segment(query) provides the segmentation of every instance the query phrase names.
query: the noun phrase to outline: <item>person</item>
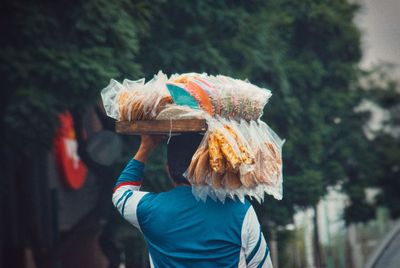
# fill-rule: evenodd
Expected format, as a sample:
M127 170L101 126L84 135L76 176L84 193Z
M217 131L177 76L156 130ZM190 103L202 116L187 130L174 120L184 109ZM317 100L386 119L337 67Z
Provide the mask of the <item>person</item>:
M139 191L143 178L144 165L150 153L157 145L161 139L155 136L142 136L140 146L134 157L127 165L120 175L116 183L113 196L113 203L124 218L141 231L147 243L151 267L193 267L197 268L224 267L272 267L270 253L259 224L255 211L248 201L242 202L228 198L224 203L209 198L204 202L196 199L192 193L190 184L186 178L182 175L189 165L193 155L202 140L202 135L195 133L188 133L172 137L167 147L167 161L169 174L175 185L172 190L160 193L154 193Z

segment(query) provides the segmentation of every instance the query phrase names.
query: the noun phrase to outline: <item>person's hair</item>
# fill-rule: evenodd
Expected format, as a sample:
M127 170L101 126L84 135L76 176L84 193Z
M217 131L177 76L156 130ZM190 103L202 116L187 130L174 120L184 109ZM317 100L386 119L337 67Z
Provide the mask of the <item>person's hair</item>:
M197 133L183 133L183 134L171 137L171 138L167 146L167 160L169 172L172 179L176 182L181 182L185 180L183 174L186 171L190 164L192 157L196 151L204 135Z

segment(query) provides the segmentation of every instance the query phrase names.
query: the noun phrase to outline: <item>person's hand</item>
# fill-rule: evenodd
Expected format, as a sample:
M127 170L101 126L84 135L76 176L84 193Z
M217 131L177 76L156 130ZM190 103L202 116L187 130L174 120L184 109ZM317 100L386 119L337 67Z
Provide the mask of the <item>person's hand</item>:
M141 137L141 141L140 148L150 151L154 150L164 137L159 135L142 135Z
M136 154L134 158L135 159L141 162L145 163L150 153L154 150L164 137L159 135L142 135L141 138L141 143L139 149Z

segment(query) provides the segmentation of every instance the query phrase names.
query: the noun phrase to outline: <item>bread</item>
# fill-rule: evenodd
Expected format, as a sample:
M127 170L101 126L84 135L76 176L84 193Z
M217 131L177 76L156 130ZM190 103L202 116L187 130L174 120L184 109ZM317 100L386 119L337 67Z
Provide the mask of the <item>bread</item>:
M203 185L205 184L207 172L209 168L209 153L208 149L205 149L201 154L199 157L196 167L194 177L194 183L197 185Z
M254 171L249 171L251 172L246 172L246 173L240 176L240 180L244 187L248 188L252 188L256 186L257 182L255 180L255 175Z
M222 183L223 175L216 172L211 171L211 185L214 189L218 189L223 187Z
M226 188L233 190L239 188L242 184L240 180L239 175L228 171L224 174L223 179L223 183Z
M194 180L193 178L195 174L195 171L199 157L204 151L204 147L200 147L202 148L198 148L198 150L197 150L192 158L191 162L188 169L188 179L193 181Z

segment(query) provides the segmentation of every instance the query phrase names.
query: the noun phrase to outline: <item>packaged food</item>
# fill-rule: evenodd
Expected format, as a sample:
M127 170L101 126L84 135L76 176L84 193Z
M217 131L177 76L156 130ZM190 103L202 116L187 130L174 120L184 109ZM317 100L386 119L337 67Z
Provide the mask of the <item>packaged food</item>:
M246 195L262 203L265 193L272 195L277 199L282 199L282 146L284 142L266 123L260 120L264 107L271 96L271 92L267 89L256 86L247 81L236 79L221 75L216 76L196 73L176 74L168 77L160 71L153 79L147 82L143 79L134 81L126 80L121 84L114 80L101 92L104 105L107 115L120 121L157 120L170 120L172 125L172 120L190 119L197 118L207 122L208 129L199 147L193 156L190 164L184 175L191 182L193 194L198 198L204 200L209 197L224 202L226 198L237 198L243 202Z
M168 81L168 77L160 71L154 78L146 83L144 79L132 81L125 79L122 84L112 79L107 87L102 90L101 94L103 102L107 115L119 121L124 121L149 120L153 119L165 108L167 104L172 104L172 98L166 87L166 82Z

